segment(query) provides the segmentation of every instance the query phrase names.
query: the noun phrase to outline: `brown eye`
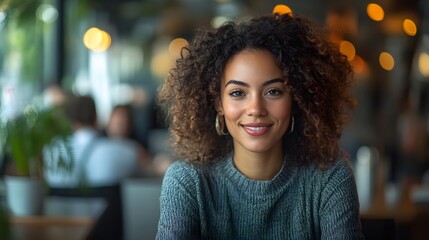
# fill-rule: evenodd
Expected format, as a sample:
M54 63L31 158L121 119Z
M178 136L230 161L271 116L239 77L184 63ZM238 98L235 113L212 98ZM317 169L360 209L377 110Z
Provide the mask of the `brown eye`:
M235 98L239 97L243 97L245 95L242 91L238 90L235 90L231 92L230 93L229 95L233 97L237 97Z
M282 92L280 90L276 89L269 89L266 93L265 95L272 96L278 96L282 95Z

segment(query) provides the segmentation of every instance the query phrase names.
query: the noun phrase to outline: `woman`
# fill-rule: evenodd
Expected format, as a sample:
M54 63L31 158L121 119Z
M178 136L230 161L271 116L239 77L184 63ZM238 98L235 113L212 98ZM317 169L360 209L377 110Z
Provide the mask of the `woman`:
M159 98L171 118L170 128L173 136L173 146L178 156L186 160L172 163L164 178L161 197L161 215L158 228L157 239L363 239L359 218L359 205L354 179L345 155L340 149L338 142L346 118L345 111L354 104L349 91L352 75L349 63L334 47L327 43L314 25L302 17L287 15L273 15L260 17L240 24L230 23L224 25L215 31L202 30L197 33L193 41L184 51L160 92Z
M135 135L135 131L133 125L133 117L132 106L128 105L115 105L112 110L107 124L102 134L105 136L127 144L131 145L137 149L140 166L144 168L148 168L150 162L149 159L149 155L145 147L140 143Z
M127 105L115 105L112 110L105 130L105 135L109 137L115 138L119 138L130 139L137 141L134 135L133 126L133 119L132 110L131 106Z

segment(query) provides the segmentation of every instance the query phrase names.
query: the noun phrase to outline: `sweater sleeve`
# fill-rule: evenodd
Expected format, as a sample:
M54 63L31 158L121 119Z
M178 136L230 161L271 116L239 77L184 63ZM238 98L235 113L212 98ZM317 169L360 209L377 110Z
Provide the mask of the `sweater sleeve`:
M196 192L195 176L196 172L194 168L189 164L182 162L175 162L170 166L165 175L163 180L160 201L160 218L158 226L158 230L156 239L199 239L200 232L199 217L195 192Z
M329 169L324 172L321 182L324 184L321 199L320 217L321 239L364 239L361 229L359 210L359 204L356 186L352 171L349 164L346 160L341 159Z

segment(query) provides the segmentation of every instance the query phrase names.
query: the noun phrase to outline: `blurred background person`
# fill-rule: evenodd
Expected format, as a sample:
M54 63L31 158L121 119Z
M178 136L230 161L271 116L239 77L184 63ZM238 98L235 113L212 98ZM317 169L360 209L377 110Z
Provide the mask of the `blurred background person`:
M69 143L70 143L74 154L74 162L71 172L67 173L49 166L52 158L58 157L61 151L46 154L45 159L48 168L45 174L46 180L49 186L53 188L75 188L82 184L91 187L117 185L125 178L137 175L139 152L137 145L118 138L108 138L100 136L97 126L97 117L95 103L91 96L80 96L78 97L71 97L65 104L65 112L72 124L74 131Z
M44 90L43 93L43 104L46 106L55 106L63 104L67 97L68 93L63 90L59 85L55 83L50 83L52 84L47 85Z
M65 170L57 169L51 166L64 150L62 149L45 154L45 160L47 168L45 172L45 177L49 187L50 195L66 197L96 197L105 199L107 205L105 210L100 218L90 232L88 239L123 239L123 217L121 193L121 181L130 177L137 176L139 167L139 150L138 145L130 142L121 138L110 138L101 136L97 127L97 119L96 106L92 97L88 96L78 96L67 99L64 106L66 115L72 124L74 132L70 138L70 142L64 144L70 144L74 155L74 163L71 167L71 172L64 172Z
M105 130L105 134L110 137L129 138L135 140L133 129L133 119L131 110L131 106L127 105L116 105L112 110L110 117Z
M144 169L149 165L150 161L149 162L150 157L148 152L143 144L139 143L135 135L136 132L134 128L134 121L132 110L132 106L128 105L116 105L112 110L106 126L102 133L104 136L115 139L120 139L127 142L131 145L135 145L138 150L139 154L139 162Z

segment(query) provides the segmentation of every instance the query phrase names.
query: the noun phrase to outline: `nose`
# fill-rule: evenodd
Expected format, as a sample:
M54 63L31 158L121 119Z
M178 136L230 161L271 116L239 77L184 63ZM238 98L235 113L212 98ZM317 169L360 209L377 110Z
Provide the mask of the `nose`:
M247 112L248 116L252 116L257 117L262 116L266 114L266 110L264 101L261 96L257 96L250 98L248 103Z

